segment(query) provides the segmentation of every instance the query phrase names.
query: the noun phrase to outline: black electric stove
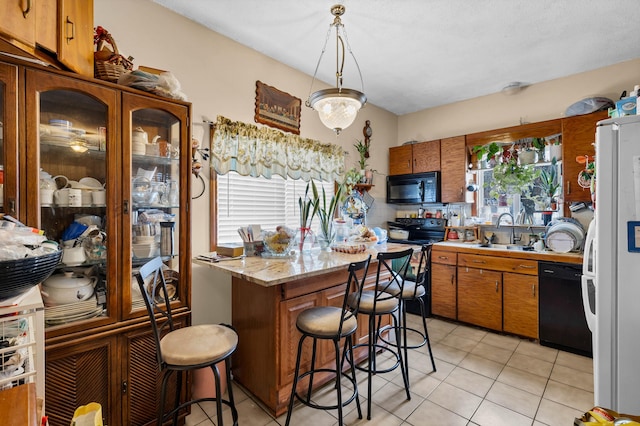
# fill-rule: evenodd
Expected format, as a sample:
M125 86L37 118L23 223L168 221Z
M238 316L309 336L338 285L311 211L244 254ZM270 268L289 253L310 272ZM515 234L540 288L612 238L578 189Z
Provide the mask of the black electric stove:
M409 232L409 238L402 240L388 238L388 242L419 245L434 243L439 242L444 240L446 220L439 218L397 218L396 220L387 222L389 229L401 229ZM425 315L430 316L431 309L430 302L430 293L431 277L429 273L426 284L428 290L422 299L425 306ZM418 301L407 301L407 312L420 315L420 306Z
M389 229L399 229L409 231L409 235L407 239L401 240L388 238L388 241L391 242L405 244L416 244L420 245L425 244L443 241L445 232L446 220L439 218L397 218L396 220L387 222Z

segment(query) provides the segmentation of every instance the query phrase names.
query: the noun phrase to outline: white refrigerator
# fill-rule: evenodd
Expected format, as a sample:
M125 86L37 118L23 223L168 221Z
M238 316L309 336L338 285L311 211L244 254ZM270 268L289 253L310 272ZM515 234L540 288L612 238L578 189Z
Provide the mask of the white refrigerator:
M593 338L593 352L595 405L606 407L626 414L640 414L640 116L630 116L600 121L596 128L596 186L595 215L588 231L585 246L582 283L583 302L587 319ZM588 298L590 288L595 290L595 304Z

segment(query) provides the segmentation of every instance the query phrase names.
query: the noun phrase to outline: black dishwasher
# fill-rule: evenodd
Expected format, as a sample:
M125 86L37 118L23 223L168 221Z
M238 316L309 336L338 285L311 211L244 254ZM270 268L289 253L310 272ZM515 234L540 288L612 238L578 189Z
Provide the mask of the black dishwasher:
M539 334L540 344L578 354L592 357L592 336L587 324L582 303L581 282L582 269L580 265L561 263L539 262Z

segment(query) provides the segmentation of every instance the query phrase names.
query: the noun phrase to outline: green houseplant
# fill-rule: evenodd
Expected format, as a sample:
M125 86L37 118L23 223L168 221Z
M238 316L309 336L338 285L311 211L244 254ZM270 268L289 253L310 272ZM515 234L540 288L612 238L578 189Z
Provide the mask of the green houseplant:
M545 169L541 171L540 176L540 181L539 186L541 189L543 194L548 200L549 206L554 202L554 198L557 196L560 189L560 184L558 180L556 163L558 162L553 157L549 170Z
M539 171L532 166L528 165L519 165L516 159L512 158L509 161L498 164L493 168L493 180L489 182L490 192L490 196L497 199L502 195L517 194L528 195L529 191L535 180L539 175Z
M538 155L538 162L543 162L545 158L544 152L545 148L545 139L543 138L539 138L536 137L532 138L532 144L533 148L537 151Z
M472 148L472 152L477 155L478 163L478 168L486 168L481 166L482 162L484 162L488 165L491 160L494 159L494 164L497 163L495 156L501 152L500 146L495 142L490 143L485 145L476 145Z
M359 158L358 163L360 167L360 170L365 171L367 166L368 147L363 141L359 140L358 139L354 145L359 154Z

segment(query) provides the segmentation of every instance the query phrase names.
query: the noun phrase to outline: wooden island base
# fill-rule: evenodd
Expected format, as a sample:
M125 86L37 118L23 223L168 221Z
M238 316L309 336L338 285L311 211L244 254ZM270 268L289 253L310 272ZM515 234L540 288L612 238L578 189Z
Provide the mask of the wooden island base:
M239 340L237 349L233 356L233 368L234 379L256 397L277 417L286 412L294 373L298 342L300 337L295 325L298 314L304 310L314 306L342 306L342 299L348 275L346 267L344 269L268 287L258 285L236 276L232 277L232 323L238 334ZM325 368L332 368L336 365L332 345L327 342L320 342L316 363ZM368 333L367 320L364 316L358 319L358 329L356 333L356 343L366 343ZM303 355L301 369L309 368L312 339L308 339L309 345ZM376 263L372 261L365 286L374 287ZM314 389L325 383L333 376L317 374L314 379ZM353 353L357 364L366 358L365 348L360 348ZM303 381L298 384L301 390L308 386L308 382Z

